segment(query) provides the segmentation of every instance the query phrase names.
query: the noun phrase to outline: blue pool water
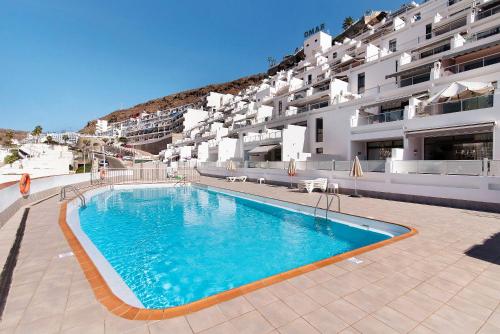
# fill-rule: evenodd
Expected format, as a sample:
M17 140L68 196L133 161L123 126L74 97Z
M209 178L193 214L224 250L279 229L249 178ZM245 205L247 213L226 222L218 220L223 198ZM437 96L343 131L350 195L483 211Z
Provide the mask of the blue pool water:
M86 208L79 211L81 228L146 308L163 308L181 305L233 288L354 249L390 238L389 236L344 225L256 202L196 187L181 188L148 188L106 191L91 198Z

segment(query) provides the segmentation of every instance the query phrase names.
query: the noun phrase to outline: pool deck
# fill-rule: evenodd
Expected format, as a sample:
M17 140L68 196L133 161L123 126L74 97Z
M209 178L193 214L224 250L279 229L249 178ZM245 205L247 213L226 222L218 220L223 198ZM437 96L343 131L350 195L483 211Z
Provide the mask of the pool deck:
M367 198L356 199L342 196L342 212L398 223L416 228L419 234L357 256L361 263L347 260L330 265L185 316L159 321L131 321L116 316L103 307L97 300L75 257L69 254L71 250L58 224L59 204L56 196L31 208L21 249L6 307L0 325L0 333L176 333L366 333L500 333L500 215L480 212ZM319 194L298 193L284 187L251 183L229 183L218 179L202 177L201 183L312 206L316 204ZM20 210L0 230L0 263L4 263L15 236L22 214Z

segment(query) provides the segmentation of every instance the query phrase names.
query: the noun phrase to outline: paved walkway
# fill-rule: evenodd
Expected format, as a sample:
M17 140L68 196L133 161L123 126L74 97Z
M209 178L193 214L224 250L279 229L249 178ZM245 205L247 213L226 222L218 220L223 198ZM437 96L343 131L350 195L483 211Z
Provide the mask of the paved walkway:
M59 205L56 197L44 202L31 209L21 250L6 308L0 324L0 333L176 333L337 333L500 333L500 215L462 210L365 198L355 199L342 196L342 211L413 226L419 230L418 235L358 256L364 262L357 264L347 261L340 262L187 316L161 321L130 321L119 318L106 311L96 300L75 258L66 254L71 251L58 226ZM282 187L249 183L232 183L210 178L202 178L203 183L310 205L315 205L319 194L298 193ZM4 259L6 244L13 240L21 215L17 213L0 231L0 261ZM465 254L472 247L474 256L488 259L482 260Z

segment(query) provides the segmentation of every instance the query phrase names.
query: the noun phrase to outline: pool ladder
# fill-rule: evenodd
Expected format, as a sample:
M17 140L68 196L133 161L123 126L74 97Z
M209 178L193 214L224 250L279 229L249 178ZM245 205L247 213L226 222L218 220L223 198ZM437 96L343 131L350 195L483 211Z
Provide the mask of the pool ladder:
M318 207L320 203L324 196L326 199L326 204L327 204L325 212L325 219L328 219L328 212L330 209L331 204L332 204L334 199L329 197L335 197L337 198L337 202L338 212L341 212L340 200L340 196L339 195L334 193L332 194L324 193L326 194L321 194L316 204L314 211L314 217L317 218L317 215L316 215Z
M81 207L85 208L86 206L86 201L84 196L80 191L79 189L72 185L67 185L63 187L62 186L60 193L60 201L66 199L66 194L67 190L73 191L78 198L79 198L81 203Z

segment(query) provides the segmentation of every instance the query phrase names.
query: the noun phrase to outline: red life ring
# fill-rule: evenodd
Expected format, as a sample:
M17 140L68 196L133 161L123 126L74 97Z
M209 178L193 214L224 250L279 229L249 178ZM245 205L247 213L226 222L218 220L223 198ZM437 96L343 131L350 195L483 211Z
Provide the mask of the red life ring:
M26 173L22 175L22 176L19 183L19 188L22 195L26 195L29 194L30 189L30 185L31 181L29 174Z

